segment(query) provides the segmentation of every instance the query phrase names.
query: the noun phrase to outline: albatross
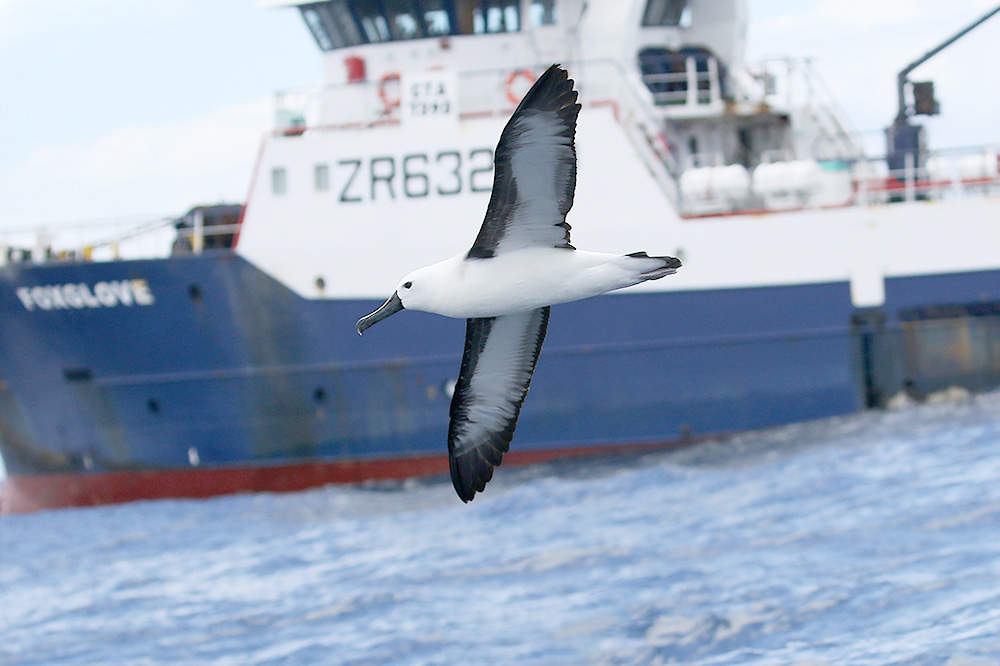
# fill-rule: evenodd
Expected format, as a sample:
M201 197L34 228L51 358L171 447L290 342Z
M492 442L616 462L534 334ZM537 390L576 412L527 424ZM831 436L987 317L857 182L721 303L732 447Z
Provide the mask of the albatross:
M650 256L643 252L621 255L577 250L570 242L570 228L565 218L573 203L576 181L575 131L580 105L568 72L554 64L539 77L517 107L502 132L495 151L493 188L484 221L470 251L408 273L383 305L357 322L358 334L404 308L467 319L464 352L451 403L448 442L451 478L458 496L466 503L485 488L509 447L547 330L551 306L594 296L676 273L682 262L670 256Z

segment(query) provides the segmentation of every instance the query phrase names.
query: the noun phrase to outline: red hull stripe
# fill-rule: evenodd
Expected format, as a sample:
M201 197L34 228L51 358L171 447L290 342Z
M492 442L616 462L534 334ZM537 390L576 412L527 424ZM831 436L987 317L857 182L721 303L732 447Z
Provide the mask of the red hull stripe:
M203 498L228 494L258 492L289 492L335 483L356 483L369 480L387 480L446 474L449 468L447 457L442 455L365 461L324 462L220 468L196 468L176 470L156 470L34 475L8 477L0 489L0 513L26 513L46 509L97 505L167 498ZM675 441L650 444L611 445L508 453L503 462L509 465L534 464L558 458L588 456L670 449L683 444Z

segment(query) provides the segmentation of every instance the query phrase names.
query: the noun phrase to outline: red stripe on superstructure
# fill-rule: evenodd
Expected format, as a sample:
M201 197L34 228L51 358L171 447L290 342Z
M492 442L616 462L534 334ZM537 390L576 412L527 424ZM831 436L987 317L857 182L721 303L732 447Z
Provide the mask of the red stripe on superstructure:
M375 460L303 463L219 468L206 468L27 475L8 477L0 489L0 513L26 513L48 509L101 505L153 499L197 499L229 494L260 492L291 492L330 484L355 483L372 480L393 480L447 474L449 469L448 458L442 455ZM607 445L530 451L513 451L504 456L504 465L529 465L557 459L666 450L692 444L695 440L675 440L667 442Z
M248 191L239 217L237 221L237 228L233 235L232 246L234 250L237 248L244 221L244 219L252 199L267 140L272 133L268 132L259 141L257 154L251 175Z

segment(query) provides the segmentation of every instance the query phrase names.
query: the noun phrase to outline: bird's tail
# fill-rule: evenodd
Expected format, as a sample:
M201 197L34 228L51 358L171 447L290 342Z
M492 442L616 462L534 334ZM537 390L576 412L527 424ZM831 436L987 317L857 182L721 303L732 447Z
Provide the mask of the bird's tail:
M638 252L625 255L636 260L641 260L649 266L640 266L640 281L655 280L676 273L677 269L681 267L682 263L679 259L667 256L657 256L651 257L645 252Z

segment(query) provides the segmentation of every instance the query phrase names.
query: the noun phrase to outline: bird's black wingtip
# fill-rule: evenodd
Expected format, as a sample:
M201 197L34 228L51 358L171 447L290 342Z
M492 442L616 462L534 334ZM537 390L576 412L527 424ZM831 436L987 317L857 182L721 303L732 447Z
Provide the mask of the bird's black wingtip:
M558 85L568 82L571 89L575 82L569 78L569 74L568 70L558 63L554 63L548 67L538 79L537 84L540 80L544 86L547 82L550 85Z
M519 103L514 115L520 111L532 108L538 110L565 111L575 126L576 116L580 108L577 102L578 95L574 89L575 81L570 78L567 70L557 63L549 66L538 78Z
M465 503L471 502L478 492L484 491L487 484L493 477L493 464L481 459L474 452L470 454L460 455L450 455L450 471L454 488L459 498Z

